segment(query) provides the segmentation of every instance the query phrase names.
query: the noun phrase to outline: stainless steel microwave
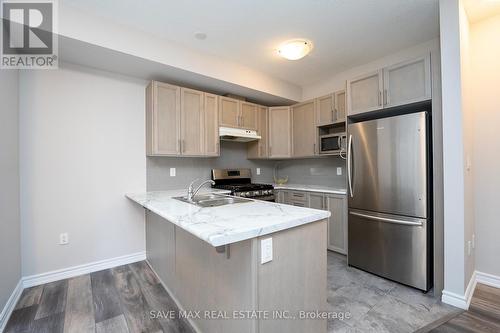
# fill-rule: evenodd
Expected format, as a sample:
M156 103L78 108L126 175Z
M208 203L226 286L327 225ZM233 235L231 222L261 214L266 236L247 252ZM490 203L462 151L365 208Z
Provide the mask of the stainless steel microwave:
M346 148L346 133L336 133L334 134L322 135L319 137L320 141L320 154L333 154L345 152Z

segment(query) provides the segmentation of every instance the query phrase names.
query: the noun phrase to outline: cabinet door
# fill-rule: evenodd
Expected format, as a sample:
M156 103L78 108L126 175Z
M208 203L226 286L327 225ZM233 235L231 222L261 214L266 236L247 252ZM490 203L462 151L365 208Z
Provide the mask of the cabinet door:
M292 131L293 155L295 157L305 157L314 156L316 153L317 129L315 119L315 109L314 100L292 106L292 121L293 127Z
M290 107L270 107L268 113L269 111L269 157L274 158L286 158L291 157L291 116Z
M308 198L309 201L308 206L310 208L324 210L325 208L324 194L313 193L309 193Z
M257 105L250 103L244 102L240 102L240 109L241 113L240 118L240 127L243 128L253 130L257 130L258 114L258 105Z
M204 148L205 146L204 155L207 156L219 156L220 154L219 124L218 121L218 96L213 94L205 93L204 96L204 139Z
M327 208L331 213L328 224L328 249L345 254L347 253L347 201L345 196L327 195L326 200Z
M240 102L238 100L226 97L219 97L219 125L227 127L239 127L240 111L239 112Z
M334 97L333 93L325 96L316 99L316 109L317 125L319 126L328 125L333 123L335 118L334 115Z
M348 115L352 115L377 110L383 108L382 98L383 82L383 78L382 71L380 70L348 81L347 87L348 89Z
M285 191L281 190L277 190L276 192L275 190L276 201L277 203L284 204L285 202Z
M201 156L204 152L204 120L203 116L204 104L204 92L193 90L185 88L181 88L181 154L191 156Z
M335 108L334 106L335 114L335 122L341 122L346 121L346 95L345 90L334 93L336 94L335 95L334 102Z
M147 151L148 155L180 155L180 87L170 85L154 81L148 87L146 92L148 96L146 105L147 111L146 117L147 121L146 132L147 130Z
M431 82L430 55L388 67L384 71L384 107L390 107L413 103L431 99Z
M260 158L264 158L268 157L268 108L261 106L257 106L257 131L261 138L260 140L254 141L248 143L248 152L247 157L251 159Z

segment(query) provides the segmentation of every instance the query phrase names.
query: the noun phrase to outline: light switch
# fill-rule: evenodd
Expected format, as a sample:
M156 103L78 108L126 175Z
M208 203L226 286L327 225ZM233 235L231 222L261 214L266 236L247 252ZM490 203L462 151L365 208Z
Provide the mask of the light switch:
M261 169L260 168L256 168L256 174L259 175L261 174Z
M337 175L342 175L342 168L341 167L337 167Z
M176 175L176 168L170 168L170 177L175 177Z
M273 249L272 238L268 238L266 239L261 240L261 264L264 264L273 260Z

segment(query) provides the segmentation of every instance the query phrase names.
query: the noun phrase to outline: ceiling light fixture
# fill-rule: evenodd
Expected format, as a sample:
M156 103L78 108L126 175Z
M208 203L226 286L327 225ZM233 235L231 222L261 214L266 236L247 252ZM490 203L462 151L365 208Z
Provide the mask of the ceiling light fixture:
M278 49L278 53L280 56L289 60L297 60L302 58L306 56L312 50L313 46L311 41L300 39L295 39L287 41L280 45Z

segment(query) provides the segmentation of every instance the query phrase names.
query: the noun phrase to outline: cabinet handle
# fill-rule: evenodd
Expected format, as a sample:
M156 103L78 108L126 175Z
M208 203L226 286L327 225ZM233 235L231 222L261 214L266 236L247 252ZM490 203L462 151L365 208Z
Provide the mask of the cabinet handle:
M241 116L241 126L244 126L244 118L245 117Z
M316 154L316 143L313 143L313 153Z
M178 152L181 153L182 153L182 146L181 139L178 139Z
M384 106L388 104L388 93L387 89L384 89Z
M332 122L336 121L335 120L335 113L334 109L331 110L332 116Z
M378 105L381 106L382 106L382 91L379 91L378 100Z

